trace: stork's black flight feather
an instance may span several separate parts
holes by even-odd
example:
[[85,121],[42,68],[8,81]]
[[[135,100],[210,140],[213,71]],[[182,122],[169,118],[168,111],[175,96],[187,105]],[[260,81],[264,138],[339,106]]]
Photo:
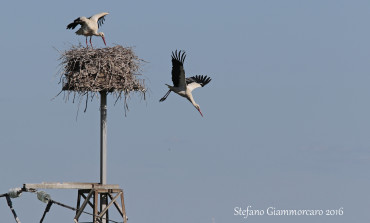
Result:
[[80,21],[80,16],[79,18],[75,19],[74,22],[73,22],[69,24],[68,24],[66,29],[73,29],[78,25],[82,23],[81,19]]
[[180,83],[180,78],[184,78],[185,76],[185,71],[183,67],[184,59],[185,61],[186,56],[185,52],[180,50],[178,53],[177,50],[174,52],[172,52],[172,80],[175,87],[178,87]]
[[186,78],[186,83],[187,85],[192,83],[195,82],[199,84],[203,87],[209,83],[212,79],[209,77],[201,75],[197,75],[192,77]]

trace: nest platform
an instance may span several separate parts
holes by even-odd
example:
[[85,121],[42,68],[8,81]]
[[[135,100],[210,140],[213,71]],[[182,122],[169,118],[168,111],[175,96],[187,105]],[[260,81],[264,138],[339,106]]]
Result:
[[113,93],[117,99],[124,98],[125,100],[125,107],[127,107],[126,99],[131,92],[137,92],[145,97],[146,89],[144,79],[139,79],[140,66],[144,61],[136,56],[132,48],[117,45],[113,47],[99,48],[95,49],[89,48],[84,48],[80,46],[74,46],[69,50],[62,52],[60,60],[61,60],[61,76],[60,81],[62,84],[62,91],[67,92],[65,97],[67,101],[71,92],[74,95],[73,102],[76,96],[86,96],[86,103],[90,94],[93,97],[96,93],[101,92]]

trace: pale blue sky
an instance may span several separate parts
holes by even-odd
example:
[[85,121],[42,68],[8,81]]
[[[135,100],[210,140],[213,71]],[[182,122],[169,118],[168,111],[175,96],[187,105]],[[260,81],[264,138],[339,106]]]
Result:
[[[108,183],[118,184],[124,189],[127,214],[131,223],[157,222],[195,223],[288,222],[369,222],[370,180],[368,172],[370,168],[370,1],[323,0],[301,1],[294,0],[228,1],[167,1],[2,1],[0,53],[1,68],[0,95],[0,194],[25,183],[54,182],[99,182],[99,101],[90,102],[86,113],[80,112],[76,122],[77,104],[65,103],[62,96],[50,101],[62,88],[58,84],[59,54],[57,50],[67,50],[73,44],[84,43],[85,39],[66,29],[66,25],[79,16],[88,16],[105,11],[110,13],[101,29],[105,34],[108,46],[119,44],[133,47],[139,57],[149,62],[142,69],[149,88],[146,102],[133,95],[129,103],[130,110],[125,118],[122,104],[113,106],[113,98],[108,96]],[[157,102],[167,91],[165,83],[171,84],[171,50],[182,49],[188,52],[184,67],[188,75],[204,74],[213,78],[205,88],[195,90],[193,94],[204,115],[203,119],[189,102],[172,93],[164,103]],[[245,208],[249,205],[256,209],[266,209],[271,206],[281,209],[333,209],[344,208],[344,216],[315,216],[305,217],[257,216],[246,219],[234,215],[234,207]],[[38,222],[45,207],[33,194],[25,194],[12,202],[22,222]],[[73,221],[74,212],[54,205],[44,221],[58,223]],[[53,199],[74,206],[77,198],[77,190],[48,190]],[[0,214],[3,222],[14,222],[5,200],[0,198]],[[96,37],[92,40],[95,46],[103,47],[102,39]],[[90,216],[83,216],[82,220],[91,220]],[[112,220],[119,218],[112,212]]]

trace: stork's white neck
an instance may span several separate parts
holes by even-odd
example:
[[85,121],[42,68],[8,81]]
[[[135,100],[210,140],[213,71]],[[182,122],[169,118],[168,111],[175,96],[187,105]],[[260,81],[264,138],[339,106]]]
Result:
[[196,104],[196,102],[195,102],[191,93],[186,93],[186,96],[188,97],[186,97],[193,105],[194,106],[196,107],[200,105]]

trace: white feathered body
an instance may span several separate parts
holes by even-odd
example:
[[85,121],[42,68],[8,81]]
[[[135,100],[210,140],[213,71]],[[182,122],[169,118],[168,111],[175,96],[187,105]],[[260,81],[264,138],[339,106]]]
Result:
[[84,22],[82,23],[80,29],[75,32],[78,35],[90,36],[94,35],[98,35],[98,26],[97,22],[91,20],[86,18],[87,17],[80,17],[80,20]]

